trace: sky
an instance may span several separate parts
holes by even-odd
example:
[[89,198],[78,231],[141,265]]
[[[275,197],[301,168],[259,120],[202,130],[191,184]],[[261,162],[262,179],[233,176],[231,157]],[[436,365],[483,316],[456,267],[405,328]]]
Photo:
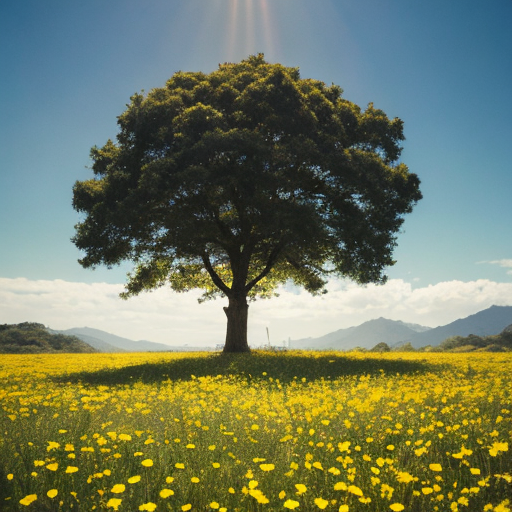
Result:
[[250,304],[249,342],[254,345],[266,342],[268,326],[271,342],[321,335],[380,317],[436,327],[494,305],[512,305],[512,174],[510,154],[512,135],[512,2],[508,0],[449,2],[445,0],[414,2],[387,0],[120,0],[76,2],[65,0],[2,0],[0,6],[0,324],[36,321],[57,329],[88,326],[133,339],[144,339],[161,343],[198,345],[222,343],[225,333],[224,299],[198,305],[196,292],[179,294],[163,289],[124,301],[118,298],[131,265],[127,263],[113,269],[84,270],[77,262],[81,255],[70,240],[80,216],[71,207],[73,183],[91,178],[89,151],[117,135],[117,118],[125,109],[132,94],[162,86],[176,71],[214,71],[220,62],[236,62],[262,51],[268,61],[299,68],[302,76],[340,85],[346,98],[364,108],[369,103],[404,121],[405,142],[401,160],[421,178],[423,198],[405,220],[394,255],[397,263],[389,269],[387,285],[362,287],[345,280],[332,280],[328,294],[317,298],[289,285],[281,289],[279,297]]

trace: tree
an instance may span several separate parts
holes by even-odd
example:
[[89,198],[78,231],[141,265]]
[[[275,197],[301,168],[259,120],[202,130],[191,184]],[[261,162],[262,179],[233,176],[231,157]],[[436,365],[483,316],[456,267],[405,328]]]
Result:
[[125,112],[119,116],[117,141],[90,150],[95,178],[74,184],[73,207],[85,217],[76,227],[73,243],[86,254],[79,262],[86,268],[102,264],[112,266],[128,259],[136,264],[129,277],[123,298],[166,285],[181,293],[198,287],[204,290],[203,300],[220,295],[228,298],[225,352],[248,351],[247,336],[248,299],[271,296],[278,284],[290,281],[314,294],[322,292],[329,275],[346,276],[360,283],[385,282],[384,268],[393,264],[392,253],[403,217],[421,197],[418,178],[399,160],[404,123],[398,118],[390,119],[370,103],[365,111],[342,97],[341,87],[301,77],[298,69],[267,63],[261,54],[238,63],[226,63],[210,74],[177,71],[162,88],[133,96]]
[[380,342],[371,349],[372,352],[388,352],[391,350],[387,343],[383,342]]

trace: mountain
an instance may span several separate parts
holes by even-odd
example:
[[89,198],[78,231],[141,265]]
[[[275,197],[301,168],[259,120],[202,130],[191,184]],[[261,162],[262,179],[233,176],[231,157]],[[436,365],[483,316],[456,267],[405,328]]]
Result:
[[94,348],[76,337],[53,332],[48,329],[42,324],[30,322],[25,322],[20,324],[8,324],[0,325],[0,353],[9,354],[29,354],[50,353],[54,354],[71,353],[92,353],[97,351]]
[[409,324],[399,321],[395,321],[383,318],[368,321],[356,327],[351,327],[346,329],[342,329],[318,338],[310,338],[293,341],[290,342],[291,348],[298,349],[307,349],[307,348],[319,350],[325,349],[348,350],[358,347],[369,349],[373,348],[377,344],[383,342],[389,345],[389,346],[408,341],[420,332],[426,332],[430,328],[414,324]]
[[482,336],[496,335],[503,331],[506,327],[512,323],[512,306],[491,306],[490,308],[443,326],[438,327],[422,333],[417,333],[414,337],[409,340],[414,348],[419,348],[428,345],[437,345],[446,339],[453,336],[467,336],[471,334]]
[[63,333],[65,332],[69,335],[72,335],[77,337],[98,351],[103,353],[126,352],[126,350],[106,342],[96,337],[90,336],[86,334],[73,333],[74,330],[79,331],[79,329],[70,329],[67,331],[62,331]]
[[399,321],[395,321],[382,318],[368,321],[356,327],[341,329],[317,338],[308,338],[290,341],[291,349],[309,349],[320,350],[324,349],[349,350],[359,347],[369,349],[382,342],[392,347],[410,342],[414,348],[419,348],[429,345],[438,345],[445,340],[453,336],[466,336],[473,334],[480,336],[496,335],[512,323],[512,306],[493,306],[470,316],[436,328],[430,328],[415,324],[409,324]]
[[63,331],[58,331],[63,334],[72,335],[77,337],[94,347],[101,352],[148,352],[171,351],[203,351],[212,350],[212,347],[195,347],[186,345],[178,346],[156,343],[144,340],[136,341],[114,335],[104,331],[87,327],[81,328],[74,328]]

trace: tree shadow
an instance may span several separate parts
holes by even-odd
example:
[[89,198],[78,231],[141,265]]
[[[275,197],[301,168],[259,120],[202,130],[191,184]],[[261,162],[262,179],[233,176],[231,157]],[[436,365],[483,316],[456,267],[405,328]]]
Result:
[[391,359],[376,357],[353,358],[342,353],[324,353],[320,354],[299,352],[276,353],[260,351],[255,351],[249,354],[228,354],[218,353],[198,356],[194,355],[173,359],[123,367],[116,369],[104,369],[92,372],[86,371],[54,377],[54,381],[61,383],[78,383],[95,386],[100,385],[112,386],[138,383],[151,384],[160,384],[170,381],[184,381],[207,376],[233,376],[251,380],[276,380],[285,385],[294,380],[314,381],[323,379],[327,380],[356,375],[406,374],[423,373],[430,371],[439,371],[440,367],[429,362],[425,359],[412,361],[398,357]]

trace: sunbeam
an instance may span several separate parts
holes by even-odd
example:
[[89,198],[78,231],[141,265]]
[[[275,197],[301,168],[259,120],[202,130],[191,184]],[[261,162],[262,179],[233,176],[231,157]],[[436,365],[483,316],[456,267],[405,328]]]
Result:
[[225,35],[225,50],[227,58],[233,61],[244,57],[252,53],[263,52],[269,54],[273,54],[275,49],[275,43],[276,35],[272,25],[272,17],[268,0],[229,0],[229,13]]

